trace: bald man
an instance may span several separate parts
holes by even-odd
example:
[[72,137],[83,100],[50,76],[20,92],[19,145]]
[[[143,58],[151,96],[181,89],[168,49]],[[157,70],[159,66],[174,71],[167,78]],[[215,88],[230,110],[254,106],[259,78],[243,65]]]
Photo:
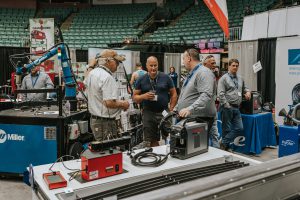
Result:
[[146,146],[159,146],[160,136],[158,129],[158,126],[162,118],[162,113],[164,110],[168,110],[172,111],[177,101],[177,94],[172,79],[168,75],[158,71],[158,61],[156,57],[150,56],[147,60],[146,67],[148,72],[137,80],[136,87],[133,93],[133,100],[137,103],[142,103],[143,107],[143,115],[144,137],[144,141],[146,142]]

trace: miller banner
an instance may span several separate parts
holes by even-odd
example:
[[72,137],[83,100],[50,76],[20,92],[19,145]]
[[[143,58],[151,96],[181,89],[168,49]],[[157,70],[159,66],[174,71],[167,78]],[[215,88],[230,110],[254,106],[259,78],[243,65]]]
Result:
[[300,103],[300,37],[287,37],[285,38],[278,38],[276,48],[276,71],[275,75],[276,89],[276,95],[275,99],[276,103],[275,107],[276,109],[276,120],[280,125],[283,124],[283,117],[278,116],[279,111],[284,107],[288,113],[290,104],[290,106]]

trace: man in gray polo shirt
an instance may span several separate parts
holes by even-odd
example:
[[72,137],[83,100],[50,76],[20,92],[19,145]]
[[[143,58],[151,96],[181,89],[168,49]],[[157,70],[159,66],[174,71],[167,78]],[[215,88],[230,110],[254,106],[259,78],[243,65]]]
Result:
[[183,62],[185,66],[189,73],[186,79],[183,84],[179,98],[177,104],[174,109],[179,112],[180,117],[200,117],[204,119],[208,122],[208,132],[210,131],[214,118],[216,114],[216,108],[214,100],[216,91],[215,93],[216,84],[214,75],[211,70],[206,67],[202,66],[199,59],[199,52],[195,49],[189,49],[184,52],[183,58]]
[[118,66],[120,62],[125,60],[125,58],[120,56],[113,50],[108,49],[101,52],[99,57],[97,66],[91,71],[87,77],[86,82],[87,95],[88,95],[89,112],[91,113],[91,118],[90,125],[96,140],[100,141],[112,138],[118,137],[117,124],[116,117],[119,116],[122,109],[127,110],[129,107],[129,101],[119,100],[119,93],[117,84],[115,79],[113,78],[112,73],[116,71]]
[[236,59],[230,59],[229,62],[228,73],[223,75],[218,82],[218,95],[220,102],[220,110],[222,122],[222,138],[221,149],[228,150],[233,148],[233,142],[236,137],[241,135],[243,130],[243,125],[240,111],[239,110],[240,102],[241,104],[243,95],[248,101],[251,97],[251,94],[248,88],[245,87],[244,81],[237,73],[239,65],[239,61]]

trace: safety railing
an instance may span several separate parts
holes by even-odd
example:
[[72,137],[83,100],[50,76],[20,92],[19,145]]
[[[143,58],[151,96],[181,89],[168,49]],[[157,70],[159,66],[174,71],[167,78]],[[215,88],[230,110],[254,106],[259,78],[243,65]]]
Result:
[[231,27],[233,28],[229,28],[229,41],[232,41],[241,40],[242,32],[242,27]]

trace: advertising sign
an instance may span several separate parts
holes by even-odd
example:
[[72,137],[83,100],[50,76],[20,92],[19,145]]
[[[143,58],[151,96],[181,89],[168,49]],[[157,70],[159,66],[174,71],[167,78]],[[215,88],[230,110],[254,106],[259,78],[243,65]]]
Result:
[[278,38],[276,48],[276,71],[275,75],[276,87],[276,95],[275,99],[276,103],[275,107],[276,109],[276,120],[279,124],[283,124],[283,117],[278,117],[279,112],[283,107],[288,112],[292,106],[300,102],[300,37],[290,37],[286,38]]

